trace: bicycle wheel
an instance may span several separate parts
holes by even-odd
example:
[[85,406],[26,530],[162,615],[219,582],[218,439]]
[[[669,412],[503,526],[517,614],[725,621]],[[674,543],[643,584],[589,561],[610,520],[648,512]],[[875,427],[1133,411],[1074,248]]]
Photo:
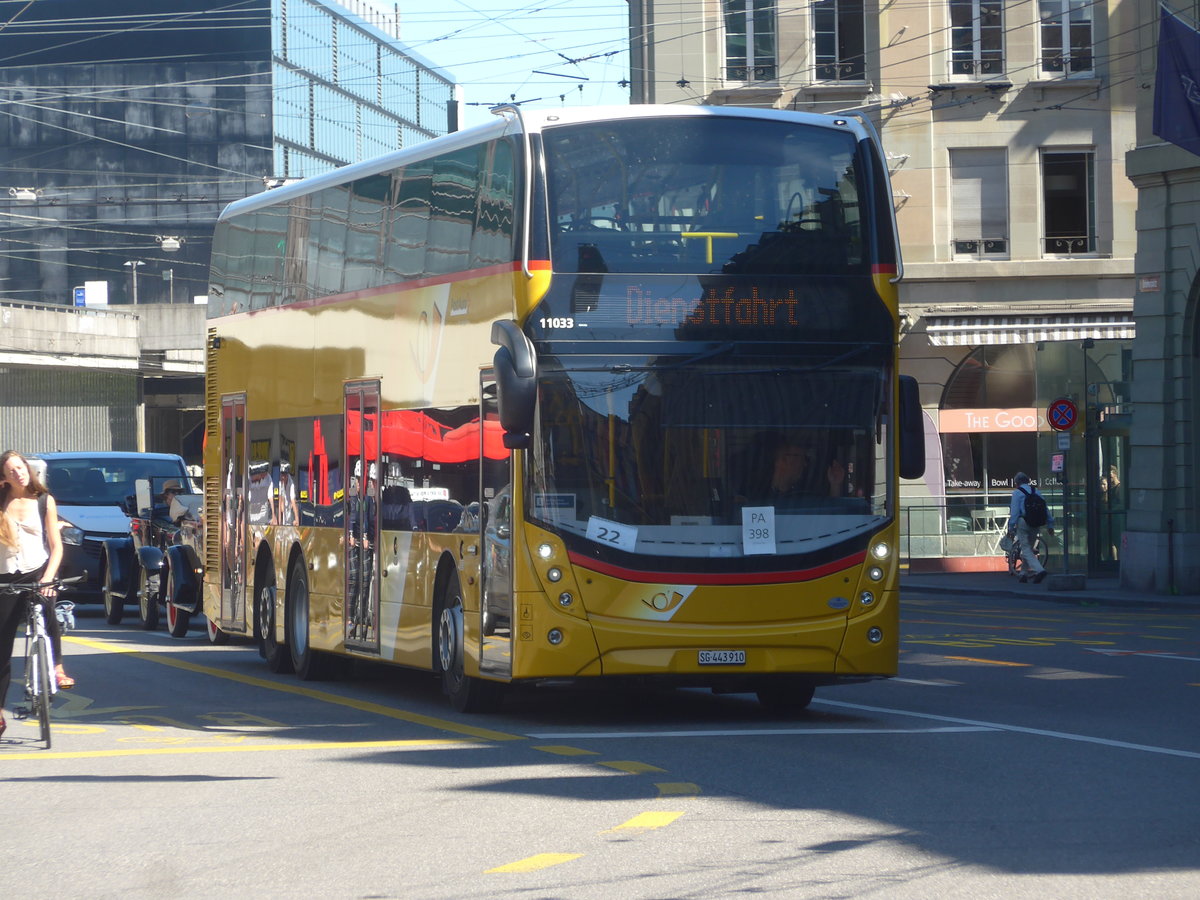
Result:
[[33,672],[31,704],[31,712],[35,712],[39,721],[41,740],[45,742],[46,750],[51,748],[50,718],[49,713],[51,700],[50,685],[51,673],[49,639],[41,636],[36,638],[31,648],[29,663]]

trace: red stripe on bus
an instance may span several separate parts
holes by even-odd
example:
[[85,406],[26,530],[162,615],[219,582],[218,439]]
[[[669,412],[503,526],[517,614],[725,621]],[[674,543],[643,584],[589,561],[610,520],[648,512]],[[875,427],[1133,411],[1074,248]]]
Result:
[[872,274],[896,274],[896,269],[895,265],[882,265],[876,264],[872,266]]
[[641,583],[659,583],[701,585],[739,585],[772,584],[810,581],[846,570],[862,564],[867,557],[864,551],[827,564],[808,569],[757,573],[698,573],[693,571],[685,572],[644,572],[597,561],[577,553],[569,553],[568,557],[574,566],[608,576]]

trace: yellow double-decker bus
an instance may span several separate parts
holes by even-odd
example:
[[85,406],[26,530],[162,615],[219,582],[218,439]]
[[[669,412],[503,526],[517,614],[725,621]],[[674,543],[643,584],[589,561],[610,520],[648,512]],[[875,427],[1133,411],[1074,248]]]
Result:
[[873,129],[857,118],[742,109],[639,107],[530,114],[504,108],[492,123],[233,203],[215,233],[208,320],[205,611],[217,633],[253,636],[271,669],[318,679],[340,658],[377,660],[433,671],[458,709],[487,709],[509,683],[630,678],[756,694],[774,709],[803,709],[817,686],[895,674],[898,655],[897,476],[920,474],[924,452],[915,387],[897,376],[897,240],[887,171]]

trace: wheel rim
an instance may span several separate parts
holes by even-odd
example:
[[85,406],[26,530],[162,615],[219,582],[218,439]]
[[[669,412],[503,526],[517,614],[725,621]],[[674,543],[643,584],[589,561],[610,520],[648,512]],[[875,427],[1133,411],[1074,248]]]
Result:
[[462,607],[457,597],[452,597],[447,607],[443,608],[439,622],[439,660],[443,674],[452,685],[456,686],[462,682],[464,675],[462,644]]
[[274,615],[275,593],[273,586],[267,585],[262,588],[259,595],[258,624],[260,639],[265,642],[271,642],[274,638]]
[[178,623],[178,612],[174,605],[170,602],[170,597],[166,605],[166,614],[168,630],[172,632],[176,630]]

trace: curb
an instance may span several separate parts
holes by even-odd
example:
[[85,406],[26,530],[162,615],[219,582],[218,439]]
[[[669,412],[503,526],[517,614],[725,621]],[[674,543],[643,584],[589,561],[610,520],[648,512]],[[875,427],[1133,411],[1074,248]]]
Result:
[[1139,608],[1200,610],[1200,597],[1191,596],[1184,598],[1164,596],[1127,597],[1092,594],[1087,593],[1085,588],[1078,591],[1050,590],[1036,591],[990,587],[931,585],[924,582],[914,583],[901,580],[900,585],[901,599],[905,593],[952,594],[1037,600],[1065,605],[1087,606],[1092,605],[1120,608]]

